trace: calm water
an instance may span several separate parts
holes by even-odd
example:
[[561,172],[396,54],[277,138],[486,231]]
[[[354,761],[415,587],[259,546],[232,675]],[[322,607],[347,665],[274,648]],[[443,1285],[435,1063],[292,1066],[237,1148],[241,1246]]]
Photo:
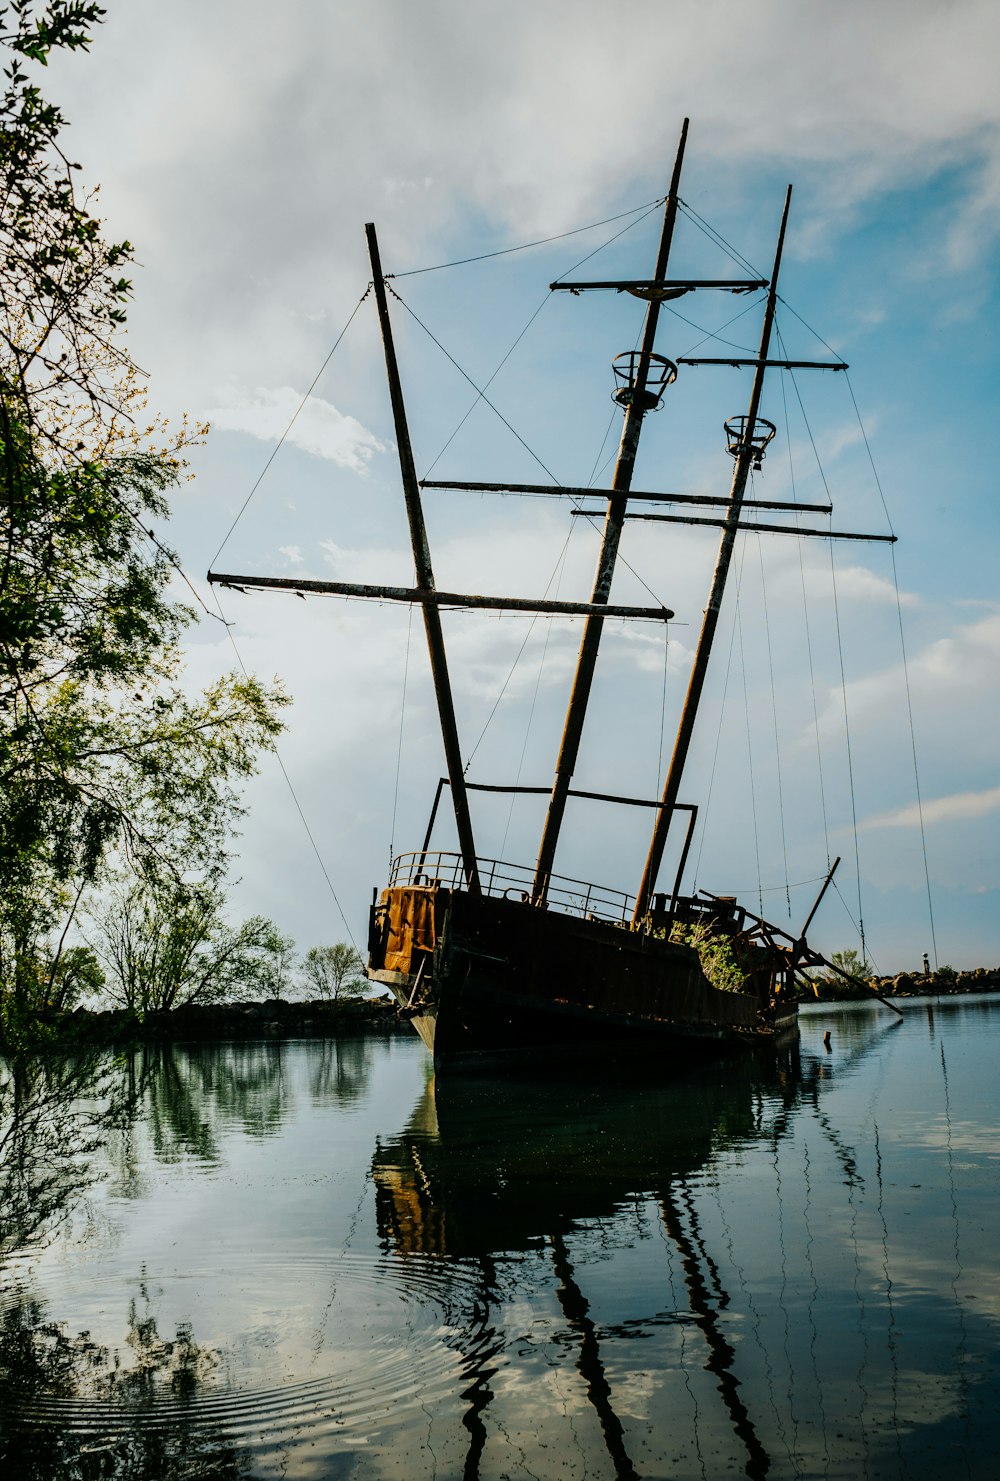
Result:
[[13,1478],[391,1478],[818,1477],[993,1478],[1000,1474],[1000,1288],[997,1269],[1000,998],[909,1003],[903,1023],[875,1004],[805,1014],[798,1048],[764,1060],[703,1068],[667,1086],[564,1081],[541,1092],[527,1084],[429,1087],[425,1054],[416,1037],[176,1048],[3,1082],[3,1211],[9,1243],[0,1268],[0,1476]]

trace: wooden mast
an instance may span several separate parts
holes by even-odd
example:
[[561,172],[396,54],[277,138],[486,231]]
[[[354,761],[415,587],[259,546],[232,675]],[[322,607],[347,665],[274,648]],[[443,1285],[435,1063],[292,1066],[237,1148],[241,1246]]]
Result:
[[760,344],[742,444],[737,455],[731,488],[729,508],[716,566],[709,602],[706,609],[673,751],[662,794],[662,806],[657,814],[647,860],[638,892],[633,920],[638,923],[648,912],[689,748],[717,626],[737,532],[744,493],[754,459],[753,432],[758,415],[777,298],[777,283],[792,191],[790,184],[786,195],[765,311]]
[[[581,738],[605,617],[601,614],[588,617],[583,635],[556,768],[555,778],[543,830],[532,889],[533,903],[544,903]],[[660,306],[655,292],[650,296],[633,393],[627,406],[591,602],[602,606],[608,603],[643,418],[646,408],[646,390]],[[689,121],[684,119],[666,203],[660,242],[653,283],[662,283],[665,279],[678,201],[678,192]]]
[[[409,435],[374,224],[366,223],[366,231],[373,276],[373,282],[382,335],[406,509],[413,553],[417,587],[426,593],[434,592],[434,580],[419,488]],[[456,822],[465,878],[470,891],[479,894],[480,886],[472,828],[439,607],[426,600],[421,604]]]

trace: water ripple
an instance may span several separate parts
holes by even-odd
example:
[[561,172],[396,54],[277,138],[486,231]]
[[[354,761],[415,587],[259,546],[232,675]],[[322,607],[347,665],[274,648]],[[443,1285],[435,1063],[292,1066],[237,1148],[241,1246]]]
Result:
[[[41,1342],[72,1356],[70,1383],[65,1360],[59,1368],[59,1380],[48,1392],[35,1381],[21,1386],[16,1368],[8,1365],[5,1391],[19,1428],[44,1426],[71,1436],[82,1448],[112,1445],[125,1434],[197,1428],[236,1444],[250,1444],[266,1433],[268,1444],[307,1430],[372,1431],[463,1387],[462,1371],[477,1343],[468,1329],[459,1345],[456,1322],[474,1306],[482,1278],[474,1263],[358,1254],[262,1256],[227,1254],[224,1268],[203,1267],[174,1274],[144,1272],[142,1278],[124,1284],[80,1269],[60,1280],[57,1290],[32,1290],[44,1313],[34,1324]],[[136,1339],[137,1329],[153,1334],[159,1367]],[[0,1313],[28,1294],[26,1285],[6,1291]],[[213,1331],[217,1318],[227,1335],[222,1342]],[[192,1361],[200,1364],[196,1381],[190,1379]]]

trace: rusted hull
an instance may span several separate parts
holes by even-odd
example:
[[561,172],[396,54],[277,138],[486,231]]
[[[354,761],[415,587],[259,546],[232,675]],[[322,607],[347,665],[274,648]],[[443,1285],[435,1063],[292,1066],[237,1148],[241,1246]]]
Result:
[[[692,1054],[774,1037],[774,1022],[753,995],[718,991],[704,979],[696,953],[689,948],[605,922],[547,912],[520,901],[413,887],[386,891],[374,913],[369,978],[390,989],[432,1053],[437,1073],[571,1059],[583,1061],[646,1057],[686,1065]],[[783,1015],[794,1023],[794,1008]]]

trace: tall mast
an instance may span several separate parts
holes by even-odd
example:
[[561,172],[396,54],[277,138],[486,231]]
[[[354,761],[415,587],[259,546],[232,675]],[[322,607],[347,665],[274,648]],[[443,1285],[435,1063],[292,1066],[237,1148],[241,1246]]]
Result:
[[639,921],[648,911],[680,787],[719,617],[735,541],[744,493],[754,459],[753,434],[758,415],[777,297],[777,283],[792,191],[790,184],[787,189],[766,305],[759,351],[742,443],[736,458],[727,517],[716,566],[709,602],[706,609],[673,751],[643,875],[638,891],[634,920]]
[[[556,768],[556,773],[540,845],[532,891],[533,902],[544,902],[578,752],[604,623],[604,614],[594,614],[586,620]],[[655,290],[650,297],[633,391],[626,412],[591,601],[595,606],[608,603],[643,418],[646,410],[646,390],[660,306]],[[668,193],[653,283],[662,283],[665,279],[678,202],[678,191],[688,127],[688,119],[684,120]]]
[[[417,588],[426,593],[434,591],[435,586],[419,488],[409,435],[374,224],[368,222],[366,229],[376,299],[382,335],[406,509],[413,553]],[[470,890],[478,894],[480,887],[473,836],[439,608],[426,600],[421,604],[442,733],[448,774],[465,877]]]

